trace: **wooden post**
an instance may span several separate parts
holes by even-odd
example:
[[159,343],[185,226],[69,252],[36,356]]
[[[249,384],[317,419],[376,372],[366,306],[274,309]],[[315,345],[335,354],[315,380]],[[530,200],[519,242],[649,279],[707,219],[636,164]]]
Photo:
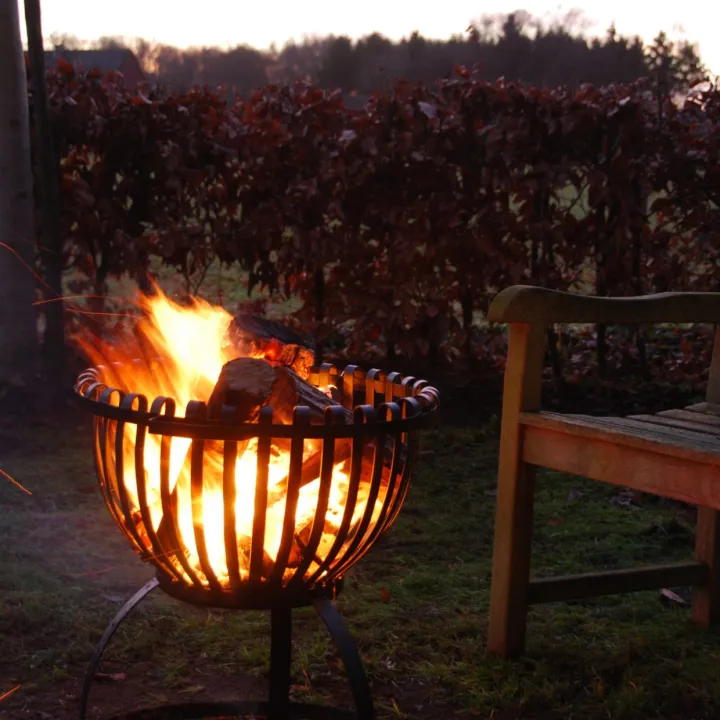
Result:
[[492,577],[488,650],[503,657],[517,655],[523,651],[525,643],[528,586],[530,573],[535,468],[522,462],[522,430],[518,420],[521,412],[534,412],[540,409],[545,330],[543,324],[510,324],[508,354],[504,383]]
[[52,301],[45,305],[46,326],[43,346],[46,375],[55,401],[59,404],[68,391],[65,374],[65,342],[63,294],[62,288],[63,250],[60,223],[60,167],[53,139],[53,128],[50,115],[47,94],[40,4],[39,0],[25,0],[25,10],[32,89],[35,132],[39,170],[38,182],[42,238],[41,255],[43,260],[45,285],[50,294],[45,298]]
[[[695,589],[692,607],[692,621],[700,625],[707,627],[720,621],[720,512],[706,507],[698,507],[695,554],[696,560],[706,563],[709,567],[708,585]],[[720,331],[716,324],[710,372],[706,397],[707,402],[720,404]]]
[[35,234],[33,191],[26,74],[24,65],[17,1],[0,3],[0,244],[0,359],[0,386],[14,390],[2,398],[3,410],[34,409],[33,395],[37,384],[37,320],[33,303],[36,298],[33,271],[36,241]]

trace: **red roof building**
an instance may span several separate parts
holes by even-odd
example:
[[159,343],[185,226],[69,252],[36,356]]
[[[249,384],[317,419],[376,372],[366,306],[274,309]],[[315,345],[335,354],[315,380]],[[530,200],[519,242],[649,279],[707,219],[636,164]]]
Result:
[[70,63],[78,69],[83,71],[98,70],[104,73],[112,71],[122,73],[125,87],[129,89],[134,89],[146,80],[138,59],[132,51],[126,48],[117,48],[98,50],[68,50],[61,46],[45,53],[46,68],[52,68],[56,66],[58,59],[62,59]]

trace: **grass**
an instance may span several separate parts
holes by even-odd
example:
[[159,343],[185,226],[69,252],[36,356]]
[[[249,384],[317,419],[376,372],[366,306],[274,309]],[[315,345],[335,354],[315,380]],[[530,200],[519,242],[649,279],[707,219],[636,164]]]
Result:
[[[427,434],[414,482],[399,521],[350,575],[339,604],[366,661],[380,718],[696,718],[714,718],[720,709],[720,633],[699,631],[688,623],[688,608],[663,605],[655,592],[536,607],[531,611],[528,654],[513,663],[489,658],[485,650],[492,544],[497,435],[494,429],[445,429]],[[152,574],[127,547],[94,488],[89,426],[84,423],[38,428],[34,436],[7,425],[0,433],[0,467],[34,493],[29,497],[8,482],[0,486],[0,539],[0,694],[19,686],[14,694],[0,702],[0,718],[75,718],[82,672],[102,631],[124,598]],[[111,676],[93,689],[91,718],[165,700],[263,696],[268,662],[268,619],[265,613],[207,611],[180,604],[158,593],[137,609],[111,642],[102,671]],[[692,552],[691,518],[685,510],[645,498],[616,503],[619,491],[580,479],[543,472],[538,484],[534,565],[540,575],[686,559]],[[302,609],[295,619],[294,695],[344,706],[349,700],[341,668],[318,618]]]

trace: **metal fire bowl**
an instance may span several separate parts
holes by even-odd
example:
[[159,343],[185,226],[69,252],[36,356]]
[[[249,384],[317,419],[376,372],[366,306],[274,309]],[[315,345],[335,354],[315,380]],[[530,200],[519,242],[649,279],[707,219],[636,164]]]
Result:
[[[145,396],[105,385],[102,365],[79,375],[74,391],[94,415],[94,447],[98,483],[111,514],[137,553],[156,568],[158,581],[165,592],[195,604],[232,608],[264,609],[279,605],[295,607],[311,604],[318,595],[335,597],[344,575],[394,522],[405,499],[417,454],[419,431],[436,423],[440,394],[425,381],[373,369],[366,373],[352,365],[341,371],[327,364],[314,369],[309,380],[315,387],[336,387],[343,407],[352,410],[352,423],[348,423],[338,407],[328,406],[322,424],[311,424],[309,408],[296,406],[291,424],[274,423],[272,407],[263,408],[257,423],[239,423],[231,418],[209,419],[205,402],[192,401],[183,417],[176,415],[176,402],[163,396],[150,402]],[[228,576],[219,579],[210,562],[202,517],[204,460],[209,446],[217,453],[222,445],[223,539]],[[257,438],[257,472],[254,496],[246,499],[254,505],[252,536],[241,576],[235,517],[236,498],[235,467],[239,443]],[[285,507],[279,549],[274,561],[263,555],[268,495],[268,479],[271,445],[281,438],[290,448]],[[178,499],[170,489],[170,445],[178,438],[189,439],[189,483],[197,563],[189,564],[188,550],[178,529]],[[337,441],[351,444],[347,503],[333,545],[320,558],[316,555],[325,525]],[[316,440],[321,448],[320,487],[311,527],[302,542],[295,526],[295,514],[302,482],[303,448],[306,440]],[[144,447],[149,436],[160,436],[159,471],[162,520],[153,530],[148,501],[150,492]],[[131,468],[125,468],[124,445],[128,427],[136,445]],[[368,501],[360,519],[352,520],[362,478]],[[374,519],[372,511],[383,490],[382,508]],[[123,479],[129,476],[135,498],[131,496]],[[368,461],[368,443],[375,447]]]

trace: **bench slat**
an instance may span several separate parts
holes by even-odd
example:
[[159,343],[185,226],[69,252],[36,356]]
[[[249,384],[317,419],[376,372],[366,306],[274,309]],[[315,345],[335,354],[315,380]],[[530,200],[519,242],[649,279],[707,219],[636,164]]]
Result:
[[686,407],[686,410],[693,412],[706,414],[709,415],[720,416],[720,404],[711,403],[705,402],[700,403],[696,404]]
[[[656,415],[644,415],[646,414],[628,416],[629,419],[670,427],[698,432],[720,437],[720,427],[716,425],[708,424],[699,421],[683,419],[659,413]],[[697,417],[702,418],[711,417],[695,413]],[[712,418],[715,419],[720,421],[720,418]],[[694,413],[688,413],[689,416]]]
[[687,421],[720,429],[720,416],[711,414],[686,410],[678,410],[668,410],[657,413],[658,416],[675,418]]
[[557,431],[606,442],[634,447],[638,449],[699,462],[720,464],[720,434],[716,437],[707,433],[666,426],[653,422],[644,422],[628,418],[602,417],[546,412],[521,414],[520,421],[524,426],[545,427]]

